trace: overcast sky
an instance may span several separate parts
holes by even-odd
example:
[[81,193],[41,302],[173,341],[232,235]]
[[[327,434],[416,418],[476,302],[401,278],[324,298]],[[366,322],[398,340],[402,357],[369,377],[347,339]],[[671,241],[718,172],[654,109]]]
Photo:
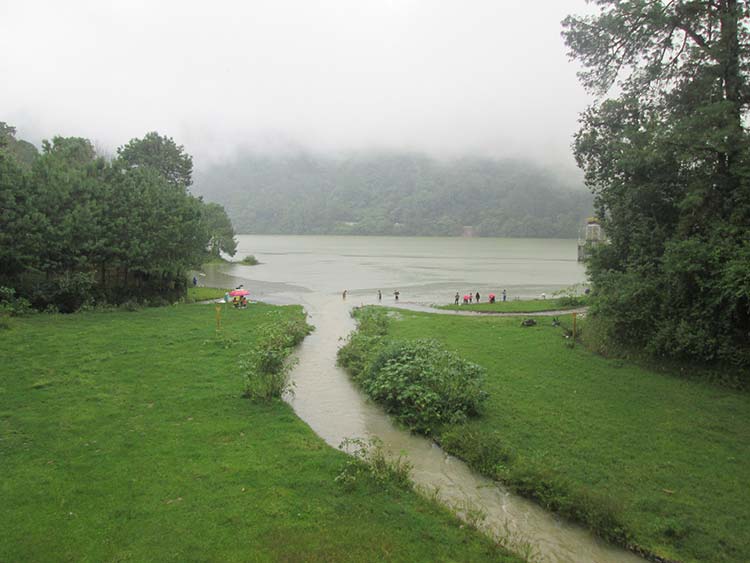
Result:
[[197,168],[232,154],[240,147],[275,151],[291,146],[328,152],[374,148],[419,150],[438,156],[477,155],[504,157],[532,153],[537,161],[573,166],[569,148],[579,112],[591,102],[576,80],[576,65],[568,61],[559,21],[568,14],[587,10],[585,0],[501,0],[473,1],[408,0],[192,1],[0,0],[0,120],[18,126],[19,136],[36,142],[56,134],[87,137],[108,151],[153,129],[173,137],[194,156]]

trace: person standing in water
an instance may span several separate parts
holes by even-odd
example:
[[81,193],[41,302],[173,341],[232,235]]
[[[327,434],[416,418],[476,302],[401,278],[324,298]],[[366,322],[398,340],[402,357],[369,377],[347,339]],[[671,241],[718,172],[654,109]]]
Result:
[[347,294],[347,290],[344,290],[342,294],[343,301],[344,300],[346,300]]
[[399,301],[399,297],[400,293],[398,290],[395,290],[394,293],[395,301]]
[[378,290],[378,301],[381,301],[382,299],[382,294],[381,290]]

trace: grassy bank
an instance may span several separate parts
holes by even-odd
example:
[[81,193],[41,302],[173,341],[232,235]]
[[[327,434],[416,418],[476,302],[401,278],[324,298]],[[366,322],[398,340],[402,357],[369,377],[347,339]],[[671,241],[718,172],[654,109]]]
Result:
[[231,291],[230,289],[215,288],[209,287],[196,286],[192,287],[189,287],[187,291],[187,301],[190,303],[218,299],[224,297],[225,293]]
[[569,298],[551,298],[547,299],[515,300],[503,302],[497,301],[494,303],[485,302],[463,305],[447,305],[437,307],[440,309],[485,312],[526,313],[572,309],[584,306],[586,301],[582,298],[577,298],[574,302]]
[[466,318],[399,311],[388,326],[388,337],[398,339],[434,338],[448,348],[486,368],[485,389],[489,395],[479,416],[463,424],[439,428],[435,434],[445,448],[470,462],[475,468],[506,483],[549,508],[586,523],[602,535],[618,542],[640,546],[663,557],[685,561],[747,561],[750,545],[750,395],[655,373],[629,363],[595,356],[581,347],[569,348],[560,330],[545,319],[536,327],[520,328],[519,318]]
[[174,306],[130,312],[98,312],[12,319],[11,328],[0,332],[0,354],[4,360],[0,381],[0,531],[0,561],[126,560],[147,561],[459,561],[510,561],[489,540],[462,526],[445,510],[407,490],[362,479],[352,488],[334,482],[348,458],[324,444],[282,401],[260,403],[241,398],[244,383],[238,369],[239,356],[254,345],[264,325],[302,314],[298,307],[277,308],[259,304],[240,311],[227,307],[223,313],[223,336],[216,338],[214,307],[202,305]]

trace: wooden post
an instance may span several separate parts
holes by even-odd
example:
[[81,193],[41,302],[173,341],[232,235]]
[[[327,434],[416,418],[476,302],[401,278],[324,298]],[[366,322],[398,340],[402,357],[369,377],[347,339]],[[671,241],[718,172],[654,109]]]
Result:
[[573,346],[575,345],[576,335],[576,325],[577,313],[573,311],[572,316],[572,340]]
[[222,308],[220,304],[215,306],[216,316],[216,330],[217,332],[221,331],[221,312]]

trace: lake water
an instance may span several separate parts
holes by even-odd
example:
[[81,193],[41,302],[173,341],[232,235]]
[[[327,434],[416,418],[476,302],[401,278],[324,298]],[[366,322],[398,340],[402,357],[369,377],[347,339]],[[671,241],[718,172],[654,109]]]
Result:
[[585,281],[585,270],[577,260],[576,240],[422,237],[254,236],[239,236],[237,258],[252,254],[263,263],[258,266],[232,265],[221,270],[226,273],[244,279],[252,279],[255,297],[298,302],[306,293],[339,294],[346,289],[351,296],[370,301],[380,288],[385,299],[392,299],[393,290],[399,290],[403,301],[427,304],[452,302],[455,293],[499,293],[505,288],[510,298],[527,298],[547,294]]
[[[634,555],[608,545],[580,527],[564,521],[470,470],[463,462],[447,454],[429,440],[397,428],[378,406],[369,401],[336,364],[336,353],[346,335],[356,327],[349,314],[353,305],[377,303],[377,290],[383,291],[383,305],[394,305],[393,290],[401,291],[401,305],[451,303],[456,292],[500,293],[505,288],[510,299],[535,297],[586,281],[584,269],[576,260],[576,241],[527,239],[276,236],[239,236],[237,258],[255,254],[261,265],[220,264],[208,266],[200,282],[213,287],[235,287],[242,283],[254,299],[280,304],[298,303],[304,306],[316,330],[304,340],[297,352],[299,362],[291,374],[296,394],[288,399],[298,415],[328,443],[336,448],[346,438],[379,438],[390,452],[405,454],[413,465],[412,479],[425,490],[439,489],[439,499],[449,505],[482,510],[487,516],[483,526],[489,534],[510,535],[517,549],[528,544],[535,554],[532,560],[571,563],[622,563],[642,561]],[[341,297],[344,289],[348,293],[346,301]]]

